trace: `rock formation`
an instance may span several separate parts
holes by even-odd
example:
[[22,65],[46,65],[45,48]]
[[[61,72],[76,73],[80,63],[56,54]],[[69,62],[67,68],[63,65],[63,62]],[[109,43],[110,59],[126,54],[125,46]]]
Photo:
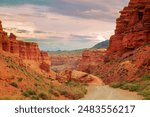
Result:
[[[121,15],[117,20],[116,24],[117,24],[116,28],[115,33],[110,39],[110,44],[107,51],[106,50],[106,54],[98,55],[101,53],[99,52],[94,52],[84,51],[83,56],[79,66],[80,70],[100,76],[106,84],[108,84],[114,82],[120,82],[128,80],[136,80],[140,79],[143,75],[148,74],[150,73],[150,0],[130,0],[129,5],[123,9],[120,13],[121,13]],[[101,59],[103,60],[98,60]]]
[[[46,63],[50,68],[51,61],[50,63],[50,59],[47,52],[40,51],[40,50],[37,43],[31,42],[26,42],[18,40],[16,40],[16,36],[14,34],[10,33],[9,37],[5,31],[4,33],[1,22],[0,20],[0,52],[3,51],[9,52],[24,60],[30,60],[41,63],[42,65],[44,62],[44,67]],[[46,67],[46,72],[48,71],[48,67]],[[44,68],[43,70],[45,70]]]
[[103,83],[101,79],[97,77],[87,73],[75,70],[71,71],[70,70],[66,70],[64,71],[63,71],[59,73],[57,73],[56,78],[59,82],[62,82],[75,81],[82,83],[91,84],[98,84],[96,85],[101,84],[102,86]]
[[84,50],[82,54],[82,58],[79,63],[78,70],[80,70],[88,73],[92,73],[100,64],[101,62],[102,64],[106,51],[106,49],[99,49],[95,50]]
[[130,2],[128,6],[126,7],[121,11],[120,10],[121,16],[117,19],[116,24],[115,36],[114,34],[110,39],[110,44],[107,53],[110,54],[116,53],[116,52],[121,54],[127,51],[133,50],[145,44],[150,43],[150,0],[130,0]]
[[52,64],[51,69],[55,71],[56,71],[71,70],[76,69],[78,64],[79,64],[79,59],[80,61],[81,57],[80,55],[51,55],[51,64],[52,62],[51,66]]

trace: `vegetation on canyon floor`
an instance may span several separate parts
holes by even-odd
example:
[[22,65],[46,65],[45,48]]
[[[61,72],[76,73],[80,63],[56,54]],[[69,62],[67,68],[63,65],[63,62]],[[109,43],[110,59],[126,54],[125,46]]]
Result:
[[142,78],[136,81],[129,81],[119,82],[113,83],[112,82],[111,87],[116,88],[120,88],[126,90],[138,92],[138,94],[143,96],[145,98],[143,99],[150,100],[150,74],[146,74],[142,76]]

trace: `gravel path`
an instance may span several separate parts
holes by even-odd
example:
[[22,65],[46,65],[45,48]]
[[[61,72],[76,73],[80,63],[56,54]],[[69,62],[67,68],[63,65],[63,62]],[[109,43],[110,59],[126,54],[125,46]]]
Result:
[[120,89],[116,89],[112,88],[107,85],[101,86],[90,85],[88,88],[88,92],[85,96],[85,97],[80,100],[140,100],[143,98],[140,96],[136,94],[138,93],[134,92],[130,92],[125,90]]

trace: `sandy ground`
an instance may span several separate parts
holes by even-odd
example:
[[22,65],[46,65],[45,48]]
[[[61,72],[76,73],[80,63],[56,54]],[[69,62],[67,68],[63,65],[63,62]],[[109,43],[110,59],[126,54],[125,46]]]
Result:
[[140,100],[143,98],[140,96],[136,94],[138,93],[134,92],[130,92],[125,90],[120,89],[116,89],[112,88],[107,85],[102,86],[90,85],[88,88],[88,92],[85,96],[85,97],[80,100]]

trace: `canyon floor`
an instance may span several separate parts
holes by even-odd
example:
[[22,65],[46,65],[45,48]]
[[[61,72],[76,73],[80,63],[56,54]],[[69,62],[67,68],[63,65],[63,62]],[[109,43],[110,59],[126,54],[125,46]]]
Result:
[[143,98],[140,96],[136,94],[138,93],[134,92],[130,92],[125,90],[119,89],[115,89],[108,86],[109,85],[100,86],[96,85],[98,86],[94,85],[89,85],[88,89],[88,93],[86,94],[84,98],[80,99],[83,100],[140,100]]
[[[104,85],[102,80],[101,79],[100,77],[99,79],[100,83],[94,83],[94,85],[92,84],[88,85],[87,90],[88,91],[86,95],[82,98],[80,99],[83,100],[140,100],[145,99],[141,96],[137,94],[139,93],[136,92],[125,90],[118,88],[114,88],[107,85]],[[55,67],[58,71],[66,70],[70,66],[72,66],[73,69],[77,68],[71,63],[76,63],[73,61],[77,61],[77,57],[79,59],[81,58],[77,55],[73,57],[69,54],[67,55],[61,54],[61,56],[59,55],[55,55],[55,59],[52,59],[52,68]],[[57,63],[57,65],[56,65],[53,63]],[[60,66],[61,66],[61,70],[60,70]],[[70,58],[72,59],[69,59]]]

